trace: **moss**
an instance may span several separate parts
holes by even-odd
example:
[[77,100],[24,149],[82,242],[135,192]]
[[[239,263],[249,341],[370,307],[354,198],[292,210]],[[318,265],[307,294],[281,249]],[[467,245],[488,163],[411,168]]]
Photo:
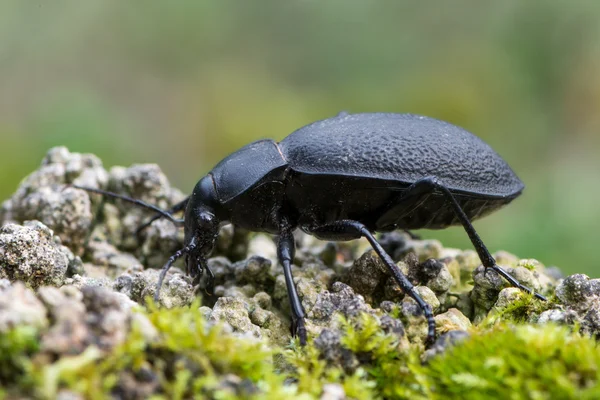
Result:
[[266,341],[241,337],[226,332],[218,325],[210,325],[198,310],[199,304],[181,308],[159,309],[150,303],[148,310],[142,311],[156,330],[158,335],[145,335],[141,325],[134,325],[125,342],[106,353],[91,345],[81,354],[52,360],[38,349],[38,332],[31,328],[17,328],[0,335],[0,373],[8,393],[40,398],[55,398],[61,390],[70,390],[92,400],[112,397],[165,399],[202,398],[229,399],[308,399],[319,398],[327,386],[342,388],[348,398],[357,399],[387,398],[391,399],[576,398],[597,398],[600,394],[600,350],[594,340],[580,335],[567,327],[508,324],[505,319],[522,320],[536,302],[523,295],[514,305],[498,312],[495,320],[472,329],[471,337],[422,364],[421,349],[404,347],[399,337],[383,332],[376,317],[366,314],[339,321],[341,338],[338,344],[357,358],[357,366],[350,371],[325,359],[319,349],[311,343],[303,349],[295,340],[285,349],[270,347]]
[[37,329],[31,326],[21,325],[0,333],[0,382],[2,386],[0,389],[0,397],[6,393],[1,390],[6,389],[18,388],[21,392],[26,393],[36,384],[31,378],[32,363],[31,358],[39,349],[39,333]]
[[599,376],[600,350],[592,339],[575,334],[568,328],[549,325],[543,327],[527,326],[511,326],[503,325],[481,334],[477,335],[449,350],[443,355],[416,370],[417,374],[422,376],[422,381],[431,388],[432,398],[448,399],[529,398],[545,399],[596,398],[600,396]]
[[[557,307],[556,296],[552,296],[546,301],[540,301],[534,298],[533,294],[528,294],[519,290],[514,297],[500,306],[496,305],[480,325],[485,326],[498,321],[506,321],[516,323],[525,323],[529,321],[536,320],[539,315],[543,312]],[[507,290],[512,290],[515,288],[508,288]]]

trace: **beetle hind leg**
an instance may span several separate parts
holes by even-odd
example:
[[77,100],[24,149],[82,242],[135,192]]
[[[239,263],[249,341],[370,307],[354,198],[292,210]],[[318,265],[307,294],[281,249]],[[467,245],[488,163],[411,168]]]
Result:
[[416,301],[420,308],[422,309],[428,324],[428,332],[426,342],[427,346],[433,344],[435,337],[435,322],[431,308],[421,297],[416,290],[415,287],[400,270],[366,226],[357,221],[349,220],[343,220],[310,229],[310,233],[317,237],[326,238],[333,240],[346,240],[364,236],[369,242],[377,254],[387,267],[395,280],[404,292],[409,296]]
[[546,301],[546,297],[525,286],[498,265],[477,233],[474,228],[468,217],[448,188],[442,184],[434,177],[427,177],[416,182],[407,189],[407,193],[415,192],[420,193],[432,193],[436,190],[440,192],[451,206],[457,219],[462,225],[470,239],[484,267],[495,271],[505,279],[513,286],[533,295],[538,299]]

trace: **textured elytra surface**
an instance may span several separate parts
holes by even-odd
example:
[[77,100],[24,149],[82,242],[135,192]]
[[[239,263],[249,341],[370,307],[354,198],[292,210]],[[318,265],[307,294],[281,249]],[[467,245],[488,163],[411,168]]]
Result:
[[509,196],[517,194],[525,187],[506,162],[488,145],[476,136],[457,126],[431,118],[409,114],[377,113],[364,113],[349,115],[341,115],[313,123],[297,130],[281,141],[279,145],[291,168],[299,172],[313,174],[337,174],[398,181],[405,183],[412,183],[424,177],[434,176],[450,189],[491,196]]

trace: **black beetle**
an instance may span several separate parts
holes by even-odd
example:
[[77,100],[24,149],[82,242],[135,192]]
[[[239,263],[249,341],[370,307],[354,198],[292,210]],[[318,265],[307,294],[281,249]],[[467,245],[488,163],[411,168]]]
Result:
[[[157,293],[170,266],[181,256],[187,255],[187,273],[196,278],[205,271],[213,278],[206,261],[214,246],[220,224],[226,221],[252,231],[266,232],[278,235],[278,258],[283,267],[292,313],[292,333],[298,336],[302,344],[306,343],[305,316],[295,286],[291,271],[295,248],[292,232],[298,228],[321,239],[338,241],[365,237],[383,261],[403,291],[418,303],[428,321],[428,343],[434,339],[435,327],[432,311],[374,237],[373,232],[400,229],[439,229],[462,223],[485,268],[494,270],[515,286],[529,292],[533,292],[498,266],[472,226],[471,221],[488,214],[511,202],[522,192],[524,185],[502,158],[482,140],[461,128],[439,120],[410,114],[372,113],[350,114],[342,113],[335,117],[313,123],[297,130],[278,143],[272,140],[259,140],[244,147],[225,158],[198,182],[190,196],[167,212],[150,206],[161,215],[185,226],[185,246],[170,258],[161,272]],[[144,205],[144,203],[105,191],[81,188],[99,193],[112,195]],[[185,209],[184,221],[174,219],[170,214]],[[546,299],[535,293],[536,298]]]

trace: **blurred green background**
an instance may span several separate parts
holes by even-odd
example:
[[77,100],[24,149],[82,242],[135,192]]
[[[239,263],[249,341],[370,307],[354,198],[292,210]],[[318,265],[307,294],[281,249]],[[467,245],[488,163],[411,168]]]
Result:
[[[523,257],[538,258],[547,265],[559,265],[566,273],[581,272],[600,277],[600,263],[597,256],[600,190],[600,1],[464,1],[442,2],[365,1],[140,1],[0,1],[0,200],[9,196],[24,176],[35,169],[49,147],[64,144],[74,151],[96,153],[108,166],[147,162],[159,163],[175,186],[189,193],[196,181],[224,156],[252,140],[268,137],[277,139],[310,122],[337,114],[340,110],[410,112],[432,116],[460,125],[483,138],[507,160],[528,187],[522,197],[505,209],[475,224],[491,251],[504,249]],[[424,236],[442,239],[447,246],[472,248],[461,228],[426,232]]]

